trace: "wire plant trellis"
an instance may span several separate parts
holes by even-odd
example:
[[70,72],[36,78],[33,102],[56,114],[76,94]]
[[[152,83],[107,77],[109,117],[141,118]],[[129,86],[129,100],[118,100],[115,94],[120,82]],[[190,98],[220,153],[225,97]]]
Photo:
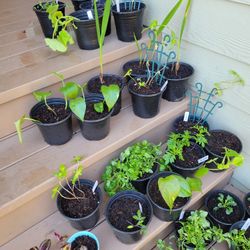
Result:
[[190,113],[189,120],[192,121],[197,121],[197,119],[202,126],[207,120],[209,116],[213,115],[215,110],[223,107],[223,103],[219,101],[215,101],[214,102],[213,97],[217,95],[217,91],[215,87],[209,92],[204,91],[202,83],[197,83],[195,84],[196,90],[196,92],[188,91],[189,96],[190,100],[189,105],[189,115]]

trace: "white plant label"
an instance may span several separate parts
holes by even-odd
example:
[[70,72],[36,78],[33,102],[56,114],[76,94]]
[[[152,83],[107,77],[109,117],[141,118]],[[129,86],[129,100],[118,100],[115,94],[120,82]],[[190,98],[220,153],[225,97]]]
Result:
[[91,10],[88,10],[87,12],[88,18],[91,19],[89,20],[94,19],[93,15]]
[[118,0],[116,0],[116,4],[117,12],[120,12],[120,1]]
[[185,112],[183,120],[185,122],[187,122],[189,118],[189,112]]
[[58,4],[58,0],[56,0],[56,4]]
[[142,213],[143,213],[143,209],[141,203],[139,201],[139,208],[141,212]]
[[95,191],[98,185],[98,181],[96,180],[92,188],[92,192],[95,193]]
[[250,226],[250,218],[248,218],[242,227],[241,230],[248,230],[248,229]]
[[205,156],[204,157],[199,159],[198,162],[199,164],[204,162],[208,160],[209,158],[209,156],[207,155]]
[[168,79],[161,88],[161,92],[163,92],[165,89],[168,83]]
[[182,210],[179,217],[179,220],[182,220],[183,219],[185,214],[185,210]]

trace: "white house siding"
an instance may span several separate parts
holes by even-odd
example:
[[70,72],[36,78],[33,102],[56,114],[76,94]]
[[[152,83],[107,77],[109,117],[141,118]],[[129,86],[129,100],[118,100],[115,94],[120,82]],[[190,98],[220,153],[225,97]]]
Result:
[[[228,70],[234,69],[246,80],[246,87],[235,87],[225,91],[221,99],[224,104],[223,109],[217,111],[209,121],[211,128],[218,128],[225,129],[234,133],[239,136],[243,143],[243,153],[246,160],[243,167],[236,169],[232,180],[235,184],[240,185],[242,189],[250,190],[250,0],[193,0],[188,23],[185,31],[184,40],[182,46],[182,60],[191,64],[195,69],[195,74],[190,84],[197,82],[202,82],[207,89],[211,89],[214,82],[229,79]],[[176,1],[172,0],[145,0],[147,7],[145,18],[145,24],[149,24],[150,20],[155,19],[161,21],[166,14]],[[184,8],[181,8],[169,26],[176,31],[179,26]]]

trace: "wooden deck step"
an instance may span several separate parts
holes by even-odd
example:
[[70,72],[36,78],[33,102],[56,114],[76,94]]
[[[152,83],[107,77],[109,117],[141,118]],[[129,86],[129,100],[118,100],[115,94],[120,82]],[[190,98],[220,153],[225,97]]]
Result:
[[[127,245],[120,242],[116,239],[111,229],[108,225],[103,216],[102,216],[97,226],[91,230],[97,236],[100,241],[101,247],[102,250],[142,250],[140,249],[147,250],[153,249],[158,238],[165,238],[173,229],[173,222],[163,222],[154,217],[148,228],[146,235],[137,244]],[[39,244],[44,239],[52,236],[52,232],[55,231],[60,233],[69,235],[75,232],[76,230],[70,226],[69,222],[64,218],[63,218],[58,211],[53,214],[21,234],[14,239],[3,246],[3,250],[14,250],[17,246],[21,249],[28,249],[33,246]],[[215,188],[223,188],[229,181],[234,170],[230,169],[221,173],[213,173],[211,172],[203,178],[203,182],[202,193],[195,193],[190,202],[185,209],[192,208],[197,208],[201,206],[203,202],[203,198],[206,193]],[[52,250],[56,250],[57,249],[52,247]]]

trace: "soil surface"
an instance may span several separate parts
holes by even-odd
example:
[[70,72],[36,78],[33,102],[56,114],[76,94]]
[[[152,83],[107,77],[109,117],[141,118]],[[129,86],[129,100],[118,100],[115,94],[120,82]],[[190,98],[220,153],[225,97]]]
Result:
[[[179,120],[179,121],[174,123],[174,131],[178,132],[176,133],[181,133],[187,130],[191,132],[192,135],[194,135],[198,132],[197,129],[193,128],[195,125],[200,125],[200,124],[197,120],[195,121],[188,121],[186,122],[182,120],[184,119]],[[203,126],[207,128],[207,126],[203,125]]]
[[[65,199],[61,198],[61,207],[65,215],[71,218],[81,218],[86,216],[90,214],[97,208],[99,201],[97,194],[93,194],[92,189],[90,186],[84,185],[80,185],[80,189],[78,185],[78,187],[83,193],[78,190],[75,188],[74,190],[77,197],[86,197],[83,199],[71,199],[73,200]],[[62,193],[62,194],[67,197],[72,197],[72,195],[68,194],[64,189]]]
[[208,143],[206,147],[207,149],[215,154],[223,157],[224,155],[224,147],[237,151],[239,153],[241,149],[241,144],[238,138],[234,135],[230,133],[222,131],[212,131],[208,137]]
[[72,243],[71,246],[71,250],[81,250],[81,247],[84,246],[88,249],[85,250],[98,250],[97,245],[95,240],[88,236],[79,236],[81,237],[77,237]]
[[166,69],[164,75],[165,75],[167,79],[180,79],[190,76],[192,73],[191,69],[185,65],[181,64],[180,63],[180,67],[177,73],[177,76],[175,70],[175,69],[176,68],[171,65],[169,68],[170,69]]
[[87,103],[86,112],[84,118],[86,120],[96,120],[106,117],[109,113],[107,106],[104,103],[104,111],[101,113],[96,112],[94,108],[94,103]]
[[121,198],[116,200],[112,205],[109,211],[109,213],[108,217],[110,222],[113,226],[119,230],[126,232],[131,232],[136,231],[141,229],[139,227],[135,227],[131,229],[126,228],[131,224],[131,223],[135,225],[137,222],[133,217],[137,212],[139,209],[139,202],[141,203],[143,212],[142,216],[146,217],[144,221],[144,225],[148,225],[147,224],[150,218],[149,217],[149,211],[147,206],[142,200],[132,197],[123,197]]
[[184,161],[183,161],[178,158],[175,161],[173,165],[176,166],[178,166],[184,168],[192,168],[196,167],[200,165],[198,162],[199,159],[205,156],[201,149],[200,148],[197,144],[191,144],[191,146],[189,147],[184,147],[183,150],[183,155]]
[[[168,205],[167,205],[162,196],[159,190],[158,185],[158,178],[156,178],[150,183],[149,190],[149,194],[152,200],[158,205],[163,208],[168,209],[169,209]],[[179,208],[183,206],[187,203],[188,199],[189,198],[185,198],[177,197],[177,198],[174,203],[173,209],[175,209]]]
[[32,116],[33,119],[38,120],[42,123],[47,124],[55,123],[60,121],[66,118],[70,113],[70,111],[69,110],[65,110],[65,105],[63,104],[52,104],[50,105],[49,105],[55,112],[58,115],[55,115],[52,111],[48,110],[46,106],[44,105],[40,107],[37,109],[35,114],[33,115]]
[[[146,75],[147,69],[146,62],[139,63],[141,62],[138,61],[131,61],[126,64],[125,71],[124,73],[126,73],[130,68],[132,71],[131,75],[134,76],[139,76]],[[149,69],[152,69],[153,67],[152,62],[149,62]],[[157,64],[154,64],[154,68],[156,71],[157,67]]]
[[[207,205],[210,212],[214,217],[220,221],[225,222],[223,223],[233,224],[236,222],[241,220],[242,218],[242,212],[239,205],[233,206],[233,212],[229,215],[227,215],[225,209],[223,208],[219,208],[219,209],[215,211],[214,208],[218,206],[218,195],[215,196],[210,198]],[[236,203],[238,202],[236,201],[235,201]]]
[[[140,94],[147,95],[155,94],[160,92],[160,88],[161,88],[157,83],[153,82],[149,85],[148,85],[145,87],[141,87],[136,83],[132,81],[131,81],[129,85],[129,88],[136,93]],[[144,81],[143,79],[142,81]]]

